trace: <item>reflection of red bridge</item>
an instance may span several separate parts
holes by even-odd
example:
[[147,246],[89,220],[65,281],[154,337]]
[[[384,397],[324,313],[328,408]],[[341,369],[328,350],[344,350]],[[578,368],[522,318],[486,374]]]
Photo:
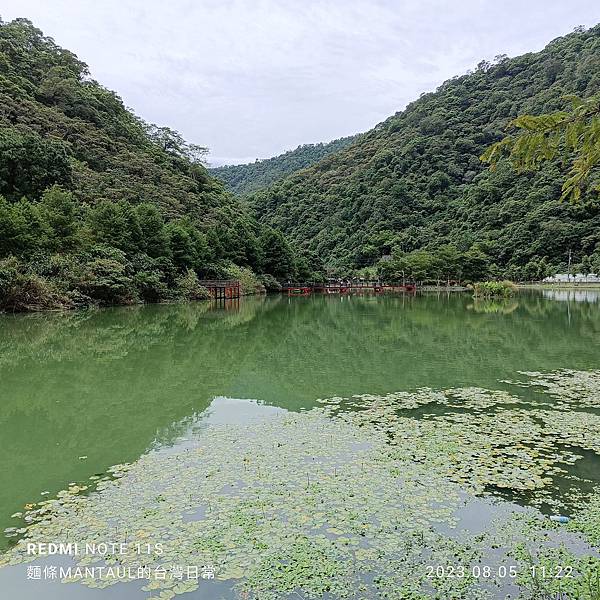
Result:
[[240,298],[240,284],[239,280],[200,280],[199,284],[208,289],[213,299],[225,299]]
[[287,292],[288,295],[309,295],[313,293],[338,294],[359,293],[365,291],[372,291],[376,293],[383,293],[387,291],[396,292],[416,292],[416,287],[414,284],[386,283],[378,281],[334,281],[336,282],[316,283],[289,283],[282,286],[282,292]]

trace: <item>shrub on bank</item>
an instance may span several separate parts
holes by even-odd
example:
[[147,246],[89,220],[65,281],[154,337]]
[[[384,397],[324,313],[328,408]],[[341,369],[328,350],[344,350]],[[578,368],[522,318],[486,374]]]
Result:
[[500,297],[505,298],[513,296],[517,290],[517,286],[511,281],[506,280],[504,281],[492,281],[480,282],[473,284],[474,297],[479,298],[496,298]]
[[258,276],[259,281],[264,287],[267,292],[280,292],[282,288],[281,284],[276,278],[269,274],[263,274]]
[[82,293],[103,305],[120,304],[131,304],[136,302],[137,298],[131,277],[127,274],[125,265],[117,260],[106,258],[96,258],[85,265],[84,273],[78,287]]
[[195,271],[189,269],[177,279],[176,292],[175,292],[178,299],[190,301],[205,300],[210,298],[210,293],[206,288],[202,286]]
[[133,278],[134,285],[141,300],[147,303],[157,303],[166,300],[170,298],[170,293],[163,279],[162,275],[159,271],[151,270],[143,270],[136,273]]
[[215,261],[206,272],[207,278],[230,280],[240,280],[240,291],[242,295],[248,295],[265,293],[265,287],[261,281],[261,276],[258,275],[248,267],[242,267],[228,260]]
[[236,279],[240,281],[241,294],[244,295],[260,294],[266,291],[258,276],[248,267],[241,267],[232,263],[232,264],[228,271],[229,275],[228,277],[232,279]]
[[137,294],[142,302],[149,303],[155,303],[172,300],[177,277],[177,272],[173,264],[169,259],[157,258],[153,258],[145,254],[137,254],[129,261],[129,267],[133,273],[132,278]]
[[70,308],[72,304],[68,297],[60,293],[54,285],[44,278],[34,273],[27,272],[26,267],[15,256],[0,260],[0,310],[16,312],[49,310],[63,308]]

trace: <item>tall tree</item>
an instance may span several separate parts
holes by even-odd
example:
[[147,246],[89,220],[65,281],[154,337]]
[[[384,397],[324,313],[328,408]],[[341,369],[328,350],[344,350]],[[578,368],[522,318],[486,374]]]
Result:
[[293,251],[282,233],[272,228],[268,227],[264,229],[260,239],[260,243],[262,258],[262,270],[278,279],[283,280],[293,277],[295,271]]
[[45,191],[39,206],[39,212],[46,229],[47,240],[46,245],[50,251],[66,252],[74,250],[78,243],[80,224],[78,220],[78,209],[74,199],[72,193],[62,190],[59,186],[54,186]]
[[147,203],[142,203],[135,208],[142,236],[143,248],[144,252],[153,258],[170,255],[169,237],[165,228],[164,220],[159,210],[155,205]]

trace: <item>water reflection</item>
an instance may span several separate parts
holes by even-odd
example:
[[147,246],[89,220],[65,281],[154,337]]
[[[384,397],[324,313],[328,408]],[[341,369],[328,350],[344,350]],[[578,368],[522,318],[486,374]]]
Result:
[[474,298],[473,303],[466,306],[468,309],[478,313],[491,314],[502,314],[506,315],[511,313],[519,307],[519,302],[514,299],[496,299]]
[[72,481],[82,481],[112,465],[135,460],[149,448],[166,445],[182,433],[178,425],[191,415],[203,413],[216,397],[257,398],[270,405],[291,410],[313,407],[317,398],[364,393],[382,393],[425,386],[437,388],[474,386],[496,388],[498,379],[513,379],[517,370],[550,371],[561,368],[592,369],[600,364],[600,313],[597,302],[562,303],[541,294],[524,294],[505,304],[475,304],[469,294],[446,295],[285,298],[281,296],[244,299],[224,310],[203,303],[173,306],[143,306],[55,315],[4,316],[0,322],[0,529],[12,524],[7,517],[28,502],[40,500],[43,490],[53,495]]
[[583,290],[571,289],[565,289],[561,290],[555,289],[557,290],[543,290],[542,293],[544,297],[554,301],[578,302],[597,303],[600,299],[600,290],[582,289]]

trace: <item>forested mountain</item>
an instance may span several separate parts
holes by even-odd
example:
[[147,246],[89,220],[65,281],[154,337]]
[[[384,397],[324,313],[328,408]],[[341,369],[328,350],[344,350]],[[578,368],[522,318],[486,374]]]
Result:
[[597,195],[590,184],[577,205],[559,201],[566,166],[559,158],[544,164],[539,172],[519,174],[503,161],[492,171],[478,159],[485,149],[504,135],[507,122],[522,113],[540,114],[565,107],[564,94],[588,97],[600,91],[600,26],[555,39],[541,52],[480,63],[475,72],[452,79],[365,134],[324,144],[303,146],[276,158],[250,165],[219,169],[240,192],[260,187],[289,171],[294,173],[251,195],[248,202],[237,199],[203,165],[205,149],[185,142],[176,131],[143,122],[124,106],[120,98],[92,79],[86,65],[24,19],[0,24],[0,309],[15,310],[202,297],[199,278],[240,277],[251,290],[263,284],[276,287],[278,279],[323,277],[322,261],[342,274],[365,267],[376,269],[387,278],[474,280],[503,275],[516,279],[535,278],[565,268],[568,252],[583,269],[600,269],[600,218]]
[[566,166],[558,159],[545,163],[537,173],[516,173],[506,161],[491,171],[479,158],[486,148],[504,135],[507,122],[523,113],[540,114],[564,108],[567,93],[586,98],[600,91],[600,25],[588,30],[581,29],[550,42],[543,51],[512,58],[500,55],[491,63],[482,61],[474,72],[447,81],[434,92],[424,95],[355,141],[352,145],[256,194],[250,200],[261,222],[277,227],[298,243],[322,256],[328,265],[342,270],[377,265],[382,273],[395,277],[471,279],[503,275],[518,279],[541,277],[556,269],[565,269],[569,249],[575,263],[600,265],[600,220],[597,195],[590,188],[575,205],[559,201]]
[[197,285],[198,277],[242,277],[248,285],[257,284],[251,273],[265,272],[265,264],[277,278],[291,276],[304,259],[296,257],[280,234],[257,224],[245,208],[201,165],[205,149],[186,143],[176,131],[147,124],[127,110],[118,96],[91,78],[87,66],[72,53],[61,48],[25,19],[0,23],[0,307],[11,309],[159,300],[199,296],[204,291]]
[[294,150],[288,151],[278,156],[261,160],[257,159],[254,163],[218,167],[209,169],[210,173],[223,182],[229,190],[239,195],[245,195],[267,187],[279,180],[295,172],[315,164],[323,158],[348,146],[360,136],[356,135],[337,139],[328,143],[306,144],[300,145]]

